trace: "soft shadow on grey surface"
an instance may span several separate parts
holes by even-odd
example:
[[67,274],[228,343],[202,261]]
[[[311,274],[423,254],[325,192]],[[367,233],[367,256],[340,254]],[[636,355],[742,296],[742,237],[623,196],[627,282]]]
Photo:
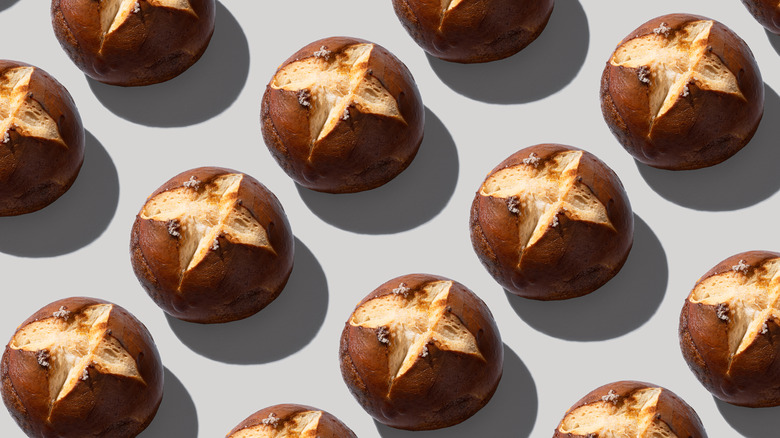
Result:
[[309,209],[324,221],[341,229],[363,234],[391,234],[412,229],[430,220],[442,211],[449,201],[455,189],[459,171],[459,164],[456,145],[445,124],[426,106],[424,139],[417,155],[409,167],[394,179],[379,188],[363,192],[347,194],[333,194],[316,192],[297,185],[300,196]]
[[760,438],[777,437],[780,429],[780,407],[758,408],[750,408],[735,406],[713,397],[715,401],[718,409],[725,420],[738,432],[746,438]]
[[164,390],[162,403],[153,421],[138,437],[143,438],[193,438],[198,436],[198,423],[196,407],[192,398],[182,383],[169,369],[164,368]]
[[619,273],[606,284],[594,292],[579,298],[557,301],[539,301],[522,298],[505,291],[508,301],[519,317],[538,331],[557,338],[576,341],[599,341],[618,337],[639,328],[653,316],[662,302],[668,283],[668,262],[662,244],[647,223],[634,214],[635,226],[633,247],[626,262]]
[[165,314],[169,324],[175,334],[184,344],[197,353],[214,360],[226,363],[241,364],[257,364],[273,362],[284,358],[304,348],[315,336],[324,322],[328,304],[328,288],[325,273],[314,255],[300,240],[295,238],[294,268],[287,285],[278,298],[258,313],[246,319],[222,324],[201,324],[185,322]]
[[119,179],[116,167],[104,146],[88,131],[86,131],[84,163],[76,180],[70,189],[55,202],[39,211],[14,217],[0,217],[0,252],[25,257],[50,257],[70,253],[87,245],[99,237],[109,225],[117,209],[119,194]]
[[105,107],[122,118],[142,125],[159,127],[188,126],[207,120],[219,114],[229,107],[238,97],[246,82],[249,69],[249,48],[247,39],[237,20],[221,3],[217,2],[215,31],[208,47],[201,59],[179,76],[163,83],[139,87],[123,87],[104,84],[88,77],[88,83],[94,94]]
[[765,30],[766,33],[769,41],[772,46],[779,55],[780,53],[780,35],[777,35],[767,30]]
[[10,7],[19,1],[17,0],[0,0],[0,11],[2,11]]
[[536,422],[538,410],[538,396],[535,383],[529,370],[513,350],[504,343],[504,364],[503,375],[495,394],[487,405],[470,418],[462,423],[448,428],[430,431],[408,431],[395,429],[375,421],[376,426],[381,437],[386,438],[471,438],[483,436],[498,437],[529,438]]
[[777,164],[780,160],[780,122],[780,97],[771,87],[765,84],[765,108],[763,118],[752,140],[738,153],[720,164],[702,169],[678,171],[661,170],[636,162],[640,174],[652,189],[666,199],[679,205],[697,210],[710,211],[730,211],[752,206],[770,197],[780,189],[780,181]]
[[589,43],[589,31],[587,18],[581,3],[576,0],[557,1],[547,26],[537,39],[518,53],[506,59],[486,63],[464,64],[449,62],[427,55],[430,65],[439,78],[453,90],[467,97],[480,101],[503,104],[524,103],[536,101],[551,95],[562,89],[574,79],[583,65],[587,54]]

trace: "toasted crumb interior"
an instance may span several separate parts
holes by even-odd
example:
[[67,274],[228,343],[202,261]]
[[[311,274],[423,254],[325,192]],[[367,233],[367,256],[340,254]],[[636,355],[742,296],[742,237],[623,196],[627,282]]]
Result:
[[164,222],[175,221],[181,240],[179,251],[180,259],[180,267],[182,274],[198,265],[209,252],[218,249],[215,240],[222,235],[231,242],[266,248],[273,251],[264,228],[238,198],[238,192],[243,178],[243,174],[229,174],[221,176],[206,184],[198,183],[190,187],[181,187],[161,193],[147,202],[140,214],[141,218]]
[[241,430],[231,435],[229,438],[317,438],[319,424],[322,413],[321,411],[305,411],[283,420],[280,419],[275,425],[271,424],[262,424]]
[[503,169],[490,176],[481,187],[480,195],[509,200],[514,197],[517,201],[519,224],[518,230],[520,245],[519,250],[521,257],[524,250],[532,245],[557,223],[555,216],[564,213],[571,219],[602,224],[612,227],[605,207],[588,187],[577,180],[578,169],[583,151],[568,151],[559,153],[537,165],[529,163]]
[[77,313],[73,313],[64,318],[52,317],[36,321],[24,327],[15,334],[10,343],[10,348],[20,350],[37,352],[44,350],[48,353],[49,383],[49,395],[52,403],[66,396],[84,376],[85,370],[94,369],[101,373],[129,377],[144,382],[138,371],[135,360],[107,330],[107,325],[113,305],[101,304],[87,307]]
[[628,397],[618,398],[615,402],[609,401],[600,401],[580,407],[567,414],[558,429],[562,433],[588,436],[592,434],[598,438],[677,438],[666,423],[655,417],[657,403],[662,390],[658,388],[649,388],[636,391]]
[[5,70],[0,77],[0,141],[11,128],[23,136],[33,137],[56,141],[64,147],[67,147],[61,137],[56,122],[29,93],[29,87],[34,67],[18,67]]
[[391,378],[396,379],[403,375],[418,359],[427,355],[427,345],[434,342],[438,349],[459,352],[482,358],[474,336],[461,321],[458,317],[447,310],[447,302],[452,281],[438,281],[427,284],[419,290],[403,294],[389,294],[366,302],[354,312],[350,321],[350,325],[372,328],[384,327],[388,329],[389,367]]
[[308,90],[311,95],[310,102],[310,134],[313,144],[331,132],[340,121],[346,119],[345,115],[349,107],[354,107],[362,113],[383,115],[404,121],[395,100],[378,79],[368,72],[368,64],[374,48],[374,44],[355,44],[337,53],[328,52],[328,56],[312,56],[289,64],[283,68],[274,76],[271,87],[290,91]]
[[687,84],[694,82],[701,89],[717,91],[742,96],[735,75],[725,65],[719,57],[708,49],[709,37],[713,22],[708,20],[689,22],[679,30],[669,32],[668,36],[661,33],[653,33],[630,40],[616,50],[611,60],[612,65],[634,68],[645,66],[650,69],[650,111],[654,119],[663,115],[682,97],[687,94]]
[[745,272],[733,269],[705,279],[692,291],[689,302],[715,306],[721,305],[724,322],[728,324],[729,347],[732,359],[750,345],[762,332],[765,324],[771,319],[780,319],[780,259],[771,259]]

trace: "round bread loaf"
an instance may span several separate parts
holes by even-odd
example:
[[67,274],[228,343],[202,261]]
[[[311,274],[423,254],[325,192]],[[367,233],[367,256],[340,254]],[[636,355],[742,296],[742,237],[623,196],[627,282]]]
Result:
[[418,0],[393,0],[393,6],[398,17],[404,27],[417,44],[433,56],[449,61],[464,63],[488,62],[508,57],[520,51],[537,38],[545,28],[552,13],[554,0],[446,0],[440,1]]
[[639,162],[658,168],[673,170],[695,169],[715,165],[732,156],[749,142],[756,130],[763,114],[764,86],[758,67],[751,51],[743,40],[722,23],[697,15],[673,14],[654,18],[630,33],[618,46],[606,64],[602,77],[600,96],[603,116],[613,134],[627,151]]
[[376,44],[353,38],[333,37],[313,42],[294,54],[280,66],[268,85],[262,100],[261,120],[263,137],[273,157],[290,177],[303,187],[322,192],[341,193],[364,191],[383,185],[407,168],[415,156],[423,138],[425,112],[415,81],[405,65],[387,50]]
[[36,211],[52,203],[69,189],[78,175],[84,159],[85,135],[81,119],[74,102],[66,88],[44,71],[36,67],[16,61],[0,60],[0,216],[19,215]]
[[178,76],[196,62],[205,51],[214,32],[216,4],[214,0],[52,0],[51,13],[54,32],[62,47],[74,63],[89,77],[108,84],[126,86],[139,86],[163,82]]
[[154,417],[162,400],[164,372],[156,346],[146,327],[127,311],[118,305],[92,298],[74,297],[57,301],[42,308],[21,324],[6,347],[0,367],[0,377],[2,398],[12,417],[30,438],[73,438],[96,437],[131,438],[143,431]]
[[246,318],[263,309],[281,293],[292,271],[294,251],[294,238],[284,211],[278,200],[266,187],[250,176],[233,170],[213,167],[203,167],[183,172],[165,183],[150,196],[138,214],[132,229],[130,251],[134,272],[148,294],[168,314],[183,320],[202,323],[220,323]]
[[510,156],[491,171],[474,197],[470,218],[471,241],[477,256],[496,281],[509,292],[523,297],[541,300],[557,300],[578,297],[592,292],[607,282],[622,268],[633,244],[633,215],[627,195],[618,177],[607,165],[588,152],[567,146],[554,144],[540,144],[523,149]]
[[780,314],[780,253],[765,251],[750,251],[731,256],[714,267],[699,279],[686,300],[681,313],[679,335],[682,352],[690,368],[699,380],[715,397],[732,404],[751,407],[780,406]]
[[352,394],[368,413],[379,422],[399,429],[424,430],[443,428],[462,422],[478,411],[490,400],[498,385],[503,370],[503,347],[496,323],[484,302],[462,284],[442,277],[425,274],[410,274],[393,279],[380,286],[361,301],[345,325],[341,338],[340,355],[342,376]]

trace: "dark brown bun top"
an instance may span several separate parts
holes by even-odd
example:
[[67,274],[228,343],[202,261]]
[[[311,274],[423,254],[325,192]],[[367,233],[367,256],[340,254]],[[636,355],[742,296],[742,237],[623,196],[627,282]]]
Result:
[[44,207],[62,195],[73,183],[83,162],[85,134],[81,119],[74,102],[65,87],[42,69],[21,62],[0,60],[0,122],[0,216],[16,215],[31,212]]
[[780,337],[780,253],[765,251],[750,251],[734,255],[717,264],[698,281],[686,300],[681,313],[679,335],[682,352],[691,369],[703,385],[717,398],[736,405],[755,407],[780,406],[780,348],[777,341]]
[[151,422],[162,399],[163,383],[163,367],[154,342],[146,327],[131,314],[120,306],[94,298],[74,297],[53,302],[36,312],[21,324],[6,347],[0,368],[3,401],[17,423],[30,437],[72,437],[76,438],[104,436],[127,438],[136,436]]
[[146,85],[165,81],[178,75],[195,62],[205,50],[214,30],[216,7],[215,0],[138,0],[134,3],[127,0],[52,0],[51,13],[54,31],[62,47],[77,66],[87,75],[99,81],[110,84],[128,86]]
[[131,233],[131,259],[136,276],[154,301],[165,311],[175,317],[192,322],[209,323],[226,322],[247,317],[261,310],[280,294],[292,271],[294,255],[294,237],[282,205],[273,193],[253,177],[234,170],[215,167],[203,167],[182,172],[163,184],[151,194],[138,214]]
[[379,422],[401,429],[422,430],[442,428],[464,421],[487,403],[495,391],[503,371],[503,346],[497,326],[489,309],[483,301],[462,284],[443,277],[427,274],[410,274],[393,279],[381,285],[361,300],[345,325],[342,335],[340,351],[342,375],[350,390],[365,410]]
[[777,0],[742,0],[743,3],[758,22],[767,30],[775,34],[780,34],[780,5]]
[[742,39],[722,23],[702,16],[683,14],[672,14],[655,18],[640,26],[621,41],[607,63],[602,76],[601,93],[602,112],[610,129],[624,147],[639,161],[654,167],[676,170],[701,168],[719,163],[734,154],[748,142],[754,133],[763,114],[764,86],[757,64],[750,49]]
[[603,162],[587,151],[559,144],[540,144],[520,150],[503,161],[490,172],[476,194],[471,208],[470,227],[472,244],[481,262],[498,282],[509,291],[524,297],[543,300],[566,299],[587,294],[604,284],[620,270],[630,251],[633,241],[633,215],[628,197],[618,176]]
[[706,438],[707,434],[695,410],[670,390],[649,383],[634,381],[619,381],[599,387],[582,398],[569,409],[556,430],[552,438],[605,438],[617,436],[636,437],[690,438]]
[[546,25],[553,10],[554,0],[449,0],[441,1],[419,0],[392,0],[396,14],[407,31],[418,44],[431,55],[449,61],[467,63],[494,61],[513,55],[536,39]]
[[368,190],[384,184],[405,169],[412,161],[422,141],[425,115],[421,97],[412,75],[402,62],[382,46],[361,39],[346,37],[332,37],[316,41],[300,49],[281,65],[269,83],[263,97],[261,119],[264,139],[272,155],[289,176],[302,186],[318,191],[340,193]]
[[356,438],[355,433],[333,415],[329,413],[310,406],[294,404],[280,404],[262,409],[248,417],[227,434],[225,438],[273,438],[277,437],[304,438]]

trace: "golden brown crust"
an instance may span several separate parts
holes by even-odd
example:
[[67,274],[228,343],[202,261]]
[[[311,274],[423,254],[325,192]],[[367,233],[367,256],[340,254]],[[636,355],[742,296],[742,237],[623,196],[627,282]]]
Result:
[[[11,125],[7,131],[0,132],[0,216],[10,216],[28,213],[41,209],[53,202],[68,190],[76,179],[84,159],[85,135],[81,119],[71,95],[58,81],[41,69],[16,61],[0,60],[0,77],[17,68],[33,68],[26,90],[27,94],[26,101],[40,106],[41,110],[46,113],[56,127],[59,139],[45,138],[30,135]],[[10,96],[0,96],[4,100]]]
[[411,37],[427,52],[434,56],[448,61],[464,63],[488,62],[508,57],[520,51],[537,38],[544,29],[552,13],[554,4],[553,0],[465,0],[445,10],[442,2],[427,0],[393,0],[394,9],[400,21]]
[[[702,20],[714,21],[706,43],[708,52],[716,56],[719,62],[735,76],[741,96],[703,86],[697,78],[690,82],[677,102],[663,114],[654,119],[650,103],[651,81],[646,79],[644,83],[639,68],[613,64],[611,56],[603,71],[600,94],[603,117],[613,134],[623,146],[636,160],[654,167],[673,170],[695,169],[715,165],[725,160],[737,152],[749,142],[756,130],[763,114],[764,86],[757,64],[750,49],[742,39],[722,23],[700,16],[684,14],[671,14],[652,19],[632,32],[618,44],[616,51],[629,41],[657,34],[663,29],[673,35],[691,23]],[[649,71],[643,77],[652,78],[653,73]]]
[[[162,400],[163,384],[163,369],[158,351],[150,334],[144,325],[123,308],[114,304],[107,322],[106,335],[119,342],[122,348],[133,359],[142,380],[119,375],[101,372],[99,366],[88,367],[88,378],[80,379],[72,391],[52,403],[49,391],[49,382],[52,366],[41,366],[35,352],[12,348],[10,342],[6,347],[0,369],[3,400],[12,416],[29,437],[96,437],[110,436],[119,438],[134,437],[144,430],[153,419]],[[94,298],[75,297],[56,301],[42,308],[21,324],[14,336],[31,323],[51,318],[55,312],[65,309],[73,314],[77,314],[87,307],[111,303]]]
[[99,81],[112,85],[131,86],[147,85],[166,81],[182,73],[197,61],[205,51],[214,30],[216,7],[215,0],[188,0],[191,11],[168,7],[146,0],[137,1],[138,12],[132,12],[111,32],[105,33],[101,23],[101,2],[90,0],[52,0],[51,14],[54,31],[61,45],[72,60],[85,74]]
[[[597,289],[619,272],[628,256],[633,242],[633,216],[627,195],[617,175],[596,157],[584,150],[576,171],[577,182],[588,189],[605,210],[608,224],[578,220],[568,211],[562,210],[557,215],[557,225],[549,229],[534,243],[521,251],[519,225],[523,218],[523,211],[515,215],[507,206],[507,198],[481,195],[482,185],[475,195],[470,214],[470,227],[472,246],[483,265],[499,284],[510,292],[528,298],[543,300],[566,299],[584,295]],[[561,154],[580,149],[554,144],[541,144],[522,149],[509,157],[492,170],[485,180],[502,170],[525,165],[523,161],[536,156],[540,167]]]
[[218,178],[230,174],[244,175],[237,193],[239,204],[246,209],[265,231],[271,249],[229,240],[220,234],[201,262],[183,273],[180,263],[181,238],[171,235],[168,222],[144,217],[139,213],[132,228],[130,248],[132,266],[139,281],[155,303],[172,316],[187,321],[203,323],[219,323],[241,319],[253,315],[268,305],[281,293],[289,278],[293,267],[294,237],[282,206],[274,194],[254,178],[233,170],[213,167],[204,167],[182,172],[164,184],[148,197],[147,202],[161,194],[182,188],[193,178],[205,187]]
[[[434,337],[427,343],[423,353],[412,359],[412,364],[404,373],[394,376],[390,369],[391,344],[396,341],[382,342],[378,336],[381,329],[355,325],[348,321],[342,333],[340,348],[340,359],[342,375],[350,391],[365,410],[379,422],[399,429],[424,430],[443,428],[462,422],[478,411],[489,401],[496,389],[502,373],[503,347],[498,329],[488,308],[475,294],[459,283],[453,281],[446,302],[446,314],[453,315],[474,336],[479,356],[443,347]],[[410,274],[388,281],[369,294],[356,306],[356,310],[369,301],[395,295],[401,285],[409,289],[408,294],[412,296],[432,283],[452,281],[443,277],[426,274]]]
[[315,435],[319,438],[356,438],[356,434],[337,418],[328,412],[307,405],[291,404],[279,404],[262,409],[249,416],[227,434],[225,438],[230,438],[238,432],[244,429],[256,427],[268,423],[269,418],[273,420],[273,424],[268,424],[269,427],[279,428],[284,426],[284,424],[298,414],[313,412],[321,413],[317,427],[314,431]]
[[635,381],[619,381],[602,386],[585,395],[568,410],[561,423],[554,433],[553,438],[602,438],[598,433],[582,434],[564,432],[562,426],[567,416],[571,413],[580,408],[590,405],[605,403],[605,398],[615,401],[606,401],[606,403],[614,403],[617,407],[638,391],[650,389],[661,389],[656,405],[647,411],[648,416],[652,415],[654,422],[664,423],[677,438],[706,438],[707,434],[700,419],[694,409],[673,392],[667,389],[650,383]]
[[276,74],[292,63],[314,57],[323,47],[328,51],[327,58],[336,57],[351,47],[362,44],[374,44],[368,63],[367,75],[376,79],[395,101],[402,119],[359,110],[355,104],[349,106],[347,115],[338,122],[330,133],[319,139],[311,138],[310,119],[313,109],[300,103],[299,92],[272,86],[274,79],[269,82],[263,97],[261,109],[261,121],[263,137],[273,157],[291,178],[304,187],[318,191],[333,193],[345,193],[363,191],[381,186],[395,177],[410,165],[422,141],[424,126],[424,107],[414,79],[404,64],[383,47],[364,40],[344,37],[332,37],[313,42],[295,53],[280,66]]
[[694,291],[705,281],[714,277],[729,275],[741,266],[747,266],[744,272],[748,274],[766,262],[780,257],[780,253],[765,251],[750,251],[734,255],[719,263],[698,280],[681,311],[679,333],[681,351],[689,367],[705,388],[718,398],[731,404],[752,407],[780,406],[780,348],[775,341],[780,334],[779,320],[770,316],[765,325],[766,329],[741,351],[733,353],[729,340],[731,325],[736,323],[736,317],[732,313],[722,314],[734,309],[718,309],[719,305],[692,301]]
[[742,2],[758,22],[767,30],[775,34],[780,34],[780,6],[776,0],[742,0]]

